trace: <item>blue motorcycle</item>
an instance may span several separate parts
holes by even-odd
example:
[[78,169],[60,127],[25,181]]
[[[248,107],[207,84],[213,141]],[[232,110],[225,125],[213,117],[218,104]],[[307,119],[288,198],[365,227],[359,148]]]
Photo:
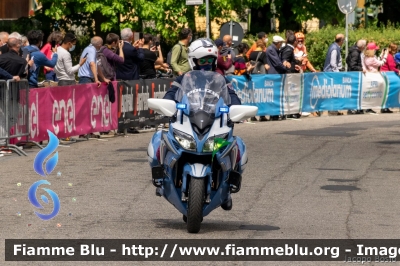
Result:
[[234,105],[229,107],[230,103],[230,98],[225,78],[218,73],[206,71],[192,71],[185,74],[181,83],[181,87],[176,94],[176,102],[164,99],[148,99],[149,108],[170,118],[169,130],[161,130],[154,134],[148,148],[148,158],[152,173],[152,182],[157,187],[155,195],[162,196],[172,204],[183,214],[183,219],[187,224],[188,233],[198,233],[200,229],[203,218],[219,206],[223,207],[231,198],[231,193],[238,193],[241,187],[242,174],[247,162],[247,156],[246,147],[240,138],[233,136],[234,123],[255,116],[259,108],[252,106]]

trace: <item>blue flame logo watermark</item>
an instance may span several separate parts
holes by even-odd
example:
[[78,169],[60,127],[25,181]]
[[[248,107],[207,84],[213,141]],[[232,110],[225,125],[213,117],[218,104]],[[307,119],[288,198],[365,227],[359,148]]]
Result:
[[[38,152],[34,161],[34,169],[36,173],[44,177],[48,176],[53,171],[57,164],[58,160],[58,151],[52,157],[48,159],[44,166],[43,165],[47,157],[48,157],[54,152],[55,152],[59,144],[59,140],[57,138],[52,132],[48,130],[49,139],[49,143],[45,148]],[[47,192],[53,202],[53,211],[49,214],[42,214],[35,211],[36,215],[43,220],[49,220],[55,217],[58,213],[60,209],[60,202],[58,197],[56,193],[52,190],[45,188],[41,188],[46,192]],[[43,206],[41,205],[36,197],[36,193],[39,186],[43,184],[50,185],[52,184],[46,180],[41,180],[34,183],[30,188],[28,192],[28,198],[32,205],[39,209],[43,209]],[[45,195],[41,195],[41,199],[44,203],[49,204],[49,199]]]

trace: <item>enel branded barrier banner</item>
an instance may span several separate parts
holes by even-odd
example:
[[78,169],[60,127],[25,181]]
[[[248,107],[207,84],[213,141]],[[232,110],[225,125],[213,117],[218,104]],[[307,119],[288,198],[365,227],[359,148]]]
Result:
[[400,79],[398,75],[393,72],[370,73],[354,72],[341,72],[337,73],[331,72],[323,73],[311,73],[279,75],[272,74],[262,75],[251,75],[251,80],[247,80],[245,76],[226,76],[231,82],[234,89],[242,101],[242,104],[253,105],[259,108],[257,115],[275,115],[294,114],[303,111],[309,112],[359,109],[382,108],[400,107]]
[[[47,130],[51,130],[59,138],[63,138],[80,135],[117,129],[118,126],[117,115],[118,108],[116,102],[112,104],[109,100],[107,85],[102,84],[99,88],[95,83],[87,84],[57,87],[51,87],[31,89],[29,97],[30,101],[29,105],[30,127],[30,139],[34,141],[48,140]],[[115,93],[116,95],[116,87],[117,83],[113,82]]]

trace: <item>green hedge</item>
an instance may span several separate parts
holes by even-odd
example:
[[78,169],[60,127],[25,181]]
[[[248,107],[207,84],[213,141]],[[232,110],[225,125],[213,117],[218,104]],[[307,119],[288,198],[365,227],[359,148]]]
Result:
[[[329,45],[333,42],[336,34],[341,33],[345,34],[345,28],[334,26],[326,26],[318,31],[305,34],[306,37],[305,42],[306,48],[307,46],[308,57],[310,61],[317,70],[322,70]],[[365,29],[361,28],[353,30],[349,28],[349,38],[348,40],[349,48],[354,45],[357,40],[364,39],[368,42],[376,42],[381,49],[388,47],[392,42],[400,46],[400,28],[396,28],[395,26],[390,25],[385,28],[381,27],[382,28],[373,27]],[[273,35],[279,35],[285,39],[285,33],[268,34],[269,41],[268,45],[272,44],[272,39]],[[250,36],[242,41],[251,45],[256,38],[253,36]],[[342,56],[343,64],[345,64],[345,44],[342,45]],[[380,51],[377,52],[379,55]]]

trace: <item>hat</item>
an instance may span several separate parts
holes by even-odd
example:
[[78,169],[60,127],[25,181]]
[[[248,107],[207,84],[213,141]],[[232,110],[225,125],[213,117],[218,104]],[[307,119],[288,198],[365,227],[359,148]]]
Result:
[[224,46],[224,43],[222,39],[216,39],[214,42],[217,47],[222,46]]
[[284,42],[284,39],[282,37],[278,36],[273,36],[273,43]]
[[365,49],[370,50],[379,50],[379,46],[377,46],[373,41],[372,43],[368,43],[367,48]]

